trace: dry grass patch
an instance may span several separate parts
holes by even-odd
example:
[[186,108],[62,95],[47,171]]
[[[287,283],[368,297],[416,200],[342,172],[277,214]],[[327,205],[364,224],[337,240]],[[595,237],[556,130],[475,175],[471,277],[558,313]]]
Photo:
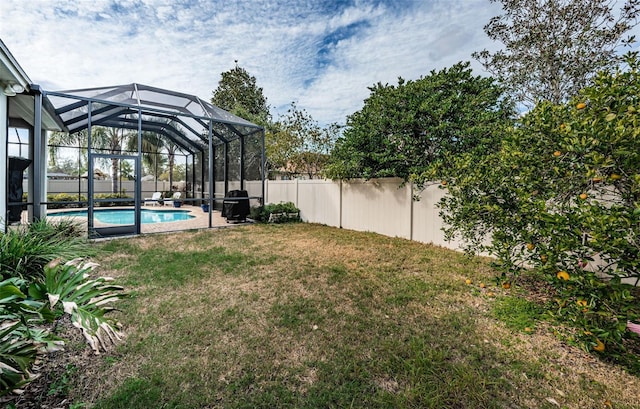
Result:
[[[145,407],[206,408],[304,407],[420,408],[554,408],[557,404],[569,408],[601,407],[607,399],[617,408],[632,408],[636,403],[632,392],[640,387],[639,379],[560,343],[543,324],[529,335],[494,318],[494,306],[512,293],[489,285],[485,290],[465,283],[465,278],[489,283],[493,275],[486,260],[404,240],[319,226],[301,225],[258,226],[142,237],[105,243],[102,265],[118,271],[120,280],[134,295],[124,303],[120,317],[129,336],[116,355],[105,358],[105,364],[90,373],[74,394],[76,401],[95,402],[96,408],[141,408]],[[497,297],[486,296],[491,290]]]

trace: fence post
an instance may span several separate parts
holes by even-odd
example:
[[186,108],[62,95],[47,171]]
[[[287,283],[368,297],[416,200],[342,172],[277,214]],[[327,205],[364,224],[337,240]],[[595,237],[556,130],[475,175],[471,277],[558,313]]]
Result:
[[344,180],[340,179],[339,184],[339,229],[343,227],[342,219],[343,221],[343,181]]
[[297,178],[296,177],[294,186],[295,188],[295,206],[298,207],[299,207],[299,179]]

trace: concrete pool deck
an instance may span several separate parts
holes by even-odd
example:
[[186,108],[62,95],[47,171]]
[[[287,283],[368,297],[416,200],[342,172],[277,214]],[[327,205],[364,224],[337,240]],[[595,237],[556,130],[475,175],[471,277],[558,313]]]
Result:
[[[189,215],[194,216],[192,219],[172,222],[153,223],[141,224],[141,234],[165,233],[166,232],[181,231],[195,229],[205,229],[209,227],[209,213],[205,212],[198,206],[183,205],[180,209],[169,207],[143,206],[142,209],[157,211],[184,210],[189,211]],[[247,223],[227,223],[225,218],[222,217],[220,211],[213,210],[212,213],[212,227],[223,227],[246,224]],[[86,210],[86,208],[72,208],[68,209],[49,209],[46,213],[59,213],[72,212],[82,210]],[[87,225],[87,220],[85,216],[70,216],[69,218],[76,220],[86,227]],[[111,210],[124,209],[131,209],[131,207],[106,207],[97,209]],[[102,223],[95,221],[95,227],[109,227],[114,225]],[[23,212],[22,219],[26,221],[26,212]]]

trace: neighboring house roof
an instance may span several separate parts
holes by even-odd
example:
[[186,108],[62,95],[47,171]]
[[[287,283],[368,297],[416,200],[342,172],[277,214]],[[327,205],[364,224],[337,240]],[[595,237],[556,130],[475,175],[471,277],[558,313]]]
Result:
[[271,171],[277,173],[298,175],[299,174],[310,174],[317,175],[322,171],[323,167],[320,163],[314,163],[310,164],[303,160],[297,163],[290,161],[287,162],[286,166],[275,169]]
[[49,179],[72,179],[77,178],[77,176],[73,176],[65,173],[59,172],[49,172],[48,171],[47,176]]
[[[94,179],[106,179],[107,177],[107,175],[99,169],[95,168],[93,174],[94,172]],[[87,179],[88,177],[88,172],[84,172],[81,176],[81,178],[83,178]]]

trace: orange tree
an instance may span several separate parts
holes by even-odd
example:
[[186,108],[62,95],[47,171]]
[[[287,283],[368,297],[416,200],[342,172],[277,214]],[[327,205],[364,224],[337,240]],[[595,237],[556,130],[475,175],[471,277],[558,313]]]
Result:
[[494,151],[481,154],[472,152],[458,156],[452,168],[421,175],[426,178],[436,175],[446,178],[449,194],[441,203],[442,215],[449,226],[446,232],[466,239],[470,250],[487,250],[496,256],[505,280],[513,280],[522,269],[533,268],[544,275],[554,289],[552,313],[575,325],[571,337],[587,349],[602,352],[612,357],[621,356],[628,339],[637,337],[626,329],[628,320],[638,322],[640,309],[637,288],[640,278],[640,129],[640,64],[637,53],[627,54],[625,68],[598,74],[592,84],[565,104],[540,103],[522,118]]

